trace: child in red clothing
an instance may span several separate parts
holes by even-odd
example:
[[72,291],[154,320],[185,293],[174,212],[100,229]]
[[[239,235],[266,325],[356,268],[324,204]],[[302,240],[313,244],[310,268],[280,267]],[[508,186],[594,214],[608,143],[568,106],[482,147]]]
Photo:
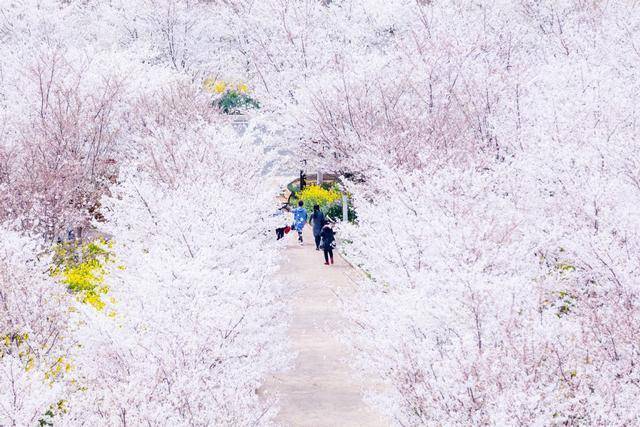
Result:
[[288,225],[284,226],[286,227],[281,227],[276,229],[276,232],[277,240],[279,240],[283,238],[285,234],[287,234],[291,231],[291,227]]

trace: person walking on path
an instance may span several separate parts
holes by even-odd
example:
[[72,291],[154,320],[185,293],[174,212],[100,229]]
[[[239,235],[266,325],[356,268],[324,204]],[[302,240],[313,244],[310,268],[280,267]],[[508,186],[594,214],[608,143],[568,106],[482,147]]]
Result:
[[320,250],[321,235],[322,229],[326,222],[325,215],[320,211],[320,207],[316,204],[313,208],[313,212],[308,222],[313,225],[313,233],[315,241],[316,246],[316,250]]
[[335,234],[333,230],[330,226],[326,225],[322,228],[321,235],[322,241],[322,245],[324,253],[325,265],[329,265],[334,263],[333,250],[335,243]]
[[298,203],[298,207],[293,212],[294,216],[294,220],[293,227],[298,233],[298,239],[301,246],[303,243],[303,230],[306,223],[308,219],[308,215],[306,209],[303,207],[304,203],[301,199]]

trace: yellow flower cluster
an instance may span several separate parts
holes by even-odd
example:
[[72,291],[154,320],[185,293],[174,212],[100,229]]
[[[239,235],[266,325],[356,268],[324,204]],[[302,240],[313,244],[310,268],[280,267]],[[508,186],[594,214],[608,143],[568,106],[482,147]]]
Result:
[[235,83],[226,82],[222,80],[218,80],[213,78],[208,78],[203,81],[203,86],[205,90],[210,93],[221,94],[227,91],[235,91],[242,94],[246,94],[249,92],[249,88],[247,84],[241,82]]
[[[104,283],[107,272],[106,265],[113,262],[112,243],[102,239],[94,242],[78,245],[72,243],[60,244],[55,248],[54,263],[51,275],[60,279],[72,293],[76,294],[79,300],[83,303],[89,304],[99,311],[103,310],[106,304],[102,297],[108,293],[109,289]],[[116,313],[110,312],[109,316],[113,317]]]
[[298,199],[303,200],[305,208],[308,210],[312,210],[314,205],[318,205],[323,208],[332,204],[341,199],[342,195],[340,191],[334,188],[328,190],[320,186],[314,185],[309,185],[297,194]]

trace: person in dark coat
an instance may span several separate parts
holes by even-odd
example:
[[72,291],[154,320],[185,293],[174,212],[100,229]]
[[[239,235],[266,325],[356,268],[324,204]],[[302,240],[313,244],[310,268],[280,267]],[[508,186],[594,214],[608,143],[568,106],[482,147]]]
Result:
[[320,246],[321,236],[322,229],[326,222],[325,215],[320,211],[320,207],[316,204],[313,208],[313,212],[309,219],[309,223],[313,225],[313,233],[315,241],[316,246],[316,250],[320,250]]
[[335,243],[335,234],[333,230],[330,226],[326,225],[322,229],[321,234],[322,242],[322,246],[324,253],[325,265],[329,265],[334,263],[333,250]]

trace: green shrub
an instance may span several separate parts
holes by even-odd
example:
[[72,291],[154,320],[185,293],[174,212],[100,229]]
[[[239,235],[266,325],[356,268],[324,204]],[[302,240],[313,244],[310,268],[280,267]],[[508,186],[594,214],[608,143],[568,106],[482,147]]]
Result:
[[256,108],[256,109],[260,107],[258,102],[249,95],[233,90],[228,90],[219,98],[213,101],[214,105],[221,109],[226,114],[239,114],[243,109]]
[[[325,214],[329,217],[335,219],[342,219],[343,215],[343,206],[341,202],[335,203],[329,206],[326,210]],[[348,203],[347,210],[348,208],[348,221],[353,222],[357,219],[357,215],[355,211],[352,206]]]
[[218,108],[226,114],[239,114],[244,110],[251,108],[260,108],[259,102],[249,95],[249,88],[247,84],[243,83],[232,84],[221,80],[216,80],[212,78],[206,78],[203,83],[204,89],[208,92],[213,94],[212,105]]

